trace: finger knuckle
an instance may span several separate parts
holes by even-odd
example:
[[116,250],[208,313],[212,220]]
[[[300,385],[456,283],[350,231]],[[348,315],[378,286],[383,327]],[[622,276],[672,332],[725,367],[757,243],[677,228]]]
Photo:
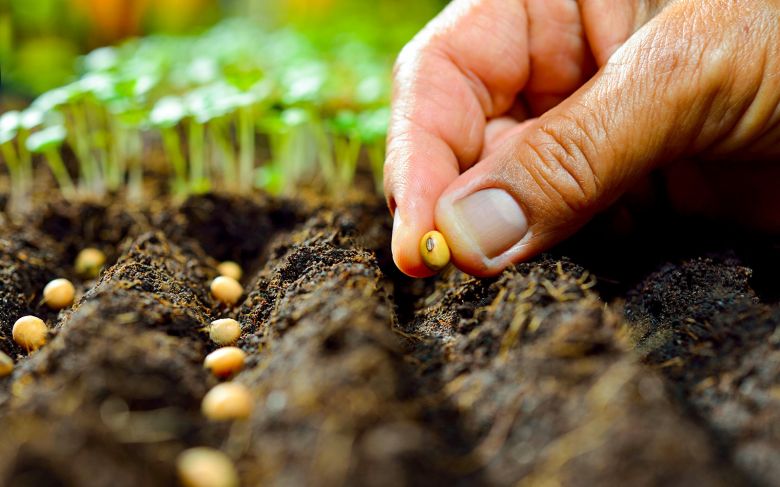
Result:
[[559,202],[566,206],[571,212],[580,213],[591,207],[602,191],[601,184],[592,162],[592,144],[585,130],[580,127],[581,123],[571,119],[565,119],[542,125],[534,137],[529,139],[527,145],[529,156],[523,163],[530,175],[541,189],[547,194],[548,198]]

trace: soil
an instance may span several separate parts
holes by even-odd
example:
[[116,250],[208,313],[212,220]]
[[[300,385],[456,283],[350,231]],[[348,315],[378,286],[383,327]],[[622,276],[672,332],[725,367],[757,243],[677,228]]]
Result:
[[[321,201],[208,195],[177,203],[160,200],[139,205],[51,201],[23,224],[0,219],[0,349],[17,361],[13,374],[0,380],[0,486],[167,486],[175,484],[175,458],[185,448],[204,445],[221,449],[234,459],[244,485],[780,485],[780,287],[777,283],[780,247],[773,238],[735,233],[702,221],[684,220],[662,213],[637,217],[632,231],[599,220],[556,250],[490,279],[474,279],[450,267],[434,279],[412,280],[395,271],[389,252],[390,220],[382,203],[366,196],[336,205]],[[250,419],[229,423],[208,422],[200,412],[201,398],[218,381],[202,368],[203,357],[214,348],[205,330],[210,320],[231,316],[242,324],[239,346],[249,355],[245,369],[233,379],[249,387],[256,403]],[[245,298],[233,308],[221,307],[207,291],[218,261],[237,260],[244,269]],[[45,319],[51,331],[48,345],[29,356],[10,339],[13,322],[26,313]],[[72,309],[49,312],[39,299],[45,282],[62,275],[76,282],[79,296]],[[86,245],[103,249],[110,260],[97,280],[84,282],[73,275],[73,257]]]

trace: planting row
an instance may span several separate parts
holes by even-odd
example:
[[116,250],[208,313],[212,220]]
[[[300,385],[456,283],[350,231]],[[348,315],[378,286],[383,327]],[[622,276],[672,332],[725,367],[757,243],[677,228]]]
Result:
[[[668,267],[651,276],[629,298],[626,321],[598,299],[591,274],[567,260],[547,258],[510,269],[494,280],[477,280],[450,269],[434,280],[410,282],[392,274],[386,249],[389,222],[374,217],[381,206],[355,205],[334,210],[320,209],[301,220],[293,207],[271,202],[198,197],[168,215],[145,215],[167,230],[165,235],[139,223],[96,281],[74,278],[75,239],[46,237],[33,228],[17,229],[0,240],[4,250],[0,347],[17,364],[10,376],[0,379],[0,426],[8,434],[0,445],[0,476],[4,483],[101,485],[109,478],[121,485],[170,485],[176,474],[191,485],[234,485],[238,478],[250,485],[267,483],[388,485],[459,481],[482,485],[553,482],[572,484],[660,484],[669,479],[696,484],[773,483],[778,451],[772,435],[777,428],[777,307],[759,304],[748,284],[749,272],[737,262],[696,261]],[[30,313],[49,323],[49,343],[30,355],[10,337],[13,321]],[[251,212],[264,237],[232,255],[223,243],[241,238],[246,215],[227,217],[221,230],[206,223],[215,209]],[[57,313],[40,298],[47,283],[60,276],[70,277],[84,293],[73,306]],[[68,211],[41,219],[41,226],[56,236]],[[292,231],[275,226],[281,215],[302,222]],[[108,237],[128,230],[110,231],[93,220],[87,227]],[[136,218],[114,218],[122,229],[125,225]],[[212,257],[239,261],[218,266]],[[677,298],[665,291],[673,284]]]

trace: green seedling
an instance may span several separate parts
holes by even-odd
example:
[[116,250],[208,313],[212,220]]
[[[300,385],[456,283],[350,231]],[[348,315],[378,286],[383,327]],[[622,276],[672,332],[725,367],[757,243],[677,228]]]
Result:
[[54,176],[58,183],[63,194],[67,198],[72,198],[75,194],[75,186],[59,153],[59,149],[66,137],[66,131],[62,126],[58,125],[45,128],[37,132],[31,134],[26,140],[26,148],[32,153],[38,153],[43,155]]
[[157,78],[149,74],[130,79],[122,78],[115,78],[114,98],[105,102],[110,115],[109,119],[113,134],[111,158],[104,171],[108,184],[109,189],[116,190],[124,178],[125,170],[128,177],[128,193],[131,198],[138,199],[142,198],[143,180],[143,152],[142,131],[149,117],[146,101],[147,95],[157,82]]
[[177,127],[187,114],[185,106],[182,100],[176,97],[166,97],[159,100],[149,114],[149,123],[159,130],[166,155],[174,170],[174,178],[173,187],[174,193],[180,196],[186,194],[188,186],[187,180],[188,168],[183,152],[180,138]]
[[323,125],[317,133],[320,152],[319,160],[327,188],[334,197],[344,196],[353,182],[358,160],[360,153],[361,142],[358,133],[358,119],[355,113],[351,111],[341,111]]
[[20,121],[20,115],[18,111],[9,111],[4,113],[0,117],[0,150],[8,170],[11,183],[11,205],[14,210],[24,210],[27,205],[27,192],[30,182],[27,175],[22,170],[17,149],[14,143],[19,129]]
[[389,108],[383,107],[378,109],[365,111],[358,115],[359,120],[358,127],[359,135],[363,143],[366,150],[367,156],[374,180],[375,189],[381,193],[383,186],[383,176],[385,153],[385,141],[387,134],[389,119]]
[[290,191],[303,181],[304,177],[315,172],[317,156],[313,127],[319,123],[309,111],[299,108],[293,108],[278,112],[273,112],[267,115],[261,122],[261,130],[268,135],[271,158],[268,164],[256,172],[256,185],[272,194],[277,194]]
[[[389,56],[364,42],[337,40],[327,37],[310,39],[288,29],[270,33],[248,22],[233,19],[224,22],[195,37],[155,36],[133,40],[121,46],[97,49],[81,59],[82,77],[78,81],[40,96],[10,142],[2,144],[4,153],[14,148],[13,156],[3,155],[17,174],[32,166],[25,139],[41,127],[62,125],[66,131],[66,141],[78,158],[78,191],[99,194],[129,185],[128,195],[139,197],[144,173],[143,136],[150,128],[160,132],[165,159],[172,165],[171,187],[176,195],[205,192],[214,187],[249,192],[257,185],[272,193],[291,192],[299,185],[320,182],[335,196],[343,195],[352,183],[360,157],[366,155],[378,183],[381,176],[387,110],[382,108],[389,98]],[[64,122],[50,122],[49,117],[64,114]],[[265,156],[267,148],[271,158],[258,164],[258,155]],[[267,139],[267,147],[256,145]]]

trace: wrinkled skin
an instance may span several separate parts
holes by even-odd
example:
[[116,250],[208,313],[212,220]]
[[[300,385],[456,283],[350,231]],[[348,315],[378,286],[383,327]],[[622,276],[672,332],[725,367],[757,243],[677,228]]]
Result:
[[[591,218],[643,184],[652,170],[663,173],[671,201],[680,211],[708,214],[770,231],[780,231],[780,98],[780,0],[455,0],[405,47],[396,63],[392,115],[385,172],[385,193],[394,216],[393,253],[398,268],[412,276],[430,276],[417,251],[420,237],[427,231],[437,227],[450,243],[454,263],[468,273],[492,276],[508,265],[527,259],[571,235]],[[486,187],[503,189],[517,202],[527,221],[528,231],[521,240],[500,255],[488,257],[461,228],[453,203]]]

